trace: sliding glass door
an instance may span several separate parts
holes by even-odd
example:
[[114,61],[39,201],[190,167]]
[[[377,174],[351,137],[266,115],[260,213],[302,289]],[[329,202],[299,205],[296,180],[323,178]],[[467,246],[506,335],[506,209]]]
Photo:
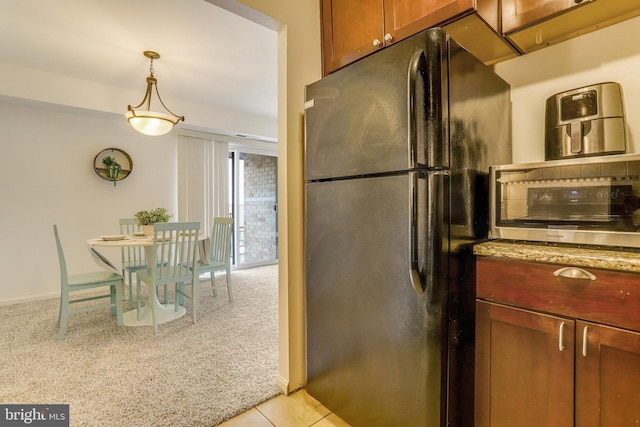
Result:
[[254,153],[235,149],[229,151],[230,213],[234,219],[233,254],[233,262],[237,269],[273,263],[277,262],[278,231],[277,226],[277,156]]

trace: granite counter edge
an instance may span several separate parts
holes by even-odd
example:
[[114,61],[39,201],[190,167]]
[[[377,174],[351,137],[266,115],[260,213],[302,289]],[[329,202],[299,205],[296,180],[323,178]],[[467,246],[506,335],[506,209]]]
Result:
[[619,250],[597,249],[540,245],[525,243],[498,241],[489,241],[474,246],[474,254],[478,256],[488,256],[505,258],[524,261],[558,264],[605,269],[609,270],[640,273],[640,252]]

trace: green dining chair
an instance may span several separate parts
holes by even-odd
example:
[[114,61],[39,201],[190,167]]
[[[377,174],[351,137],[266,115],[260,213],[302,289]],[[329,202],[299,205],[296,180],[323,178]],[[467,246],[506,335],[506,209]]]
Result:
[[[123,326],[123,310],[122,299],[123,277],[117,273],[106,271],[101,271],[72,275],[68,274],[63,250],[58,233],[57,224],[53,226],[59,260],[61,279],[61,296],[58,320],[58,340],[64,339],[69,315],[102,309],[111,308],[112,315],[116,317],[117,326]],[[109,293],[96,295],[83,292],[91,289],[108,287]],[[111,301],[107,304],[82,304],[85,302],[107,298]]]
[[[199,260],[196,264],[196,271],[198,279],[201,274],[208,273],[210,274],[211,285],[214,296],[217,296],[216,288],[226,286],[230,302],[233,302],[233,298],[231,280],[231,259],[230,255],[231,249],[232,223],[232,218],[222,217],[214,217],[210,240],[209,259]],[[223,270],[226,272],[226,282],[223,284],[217,284],[214,272]]]
[[[123,277],[127,277],[128,281],[129,292],[128,296],[129,302],[129,309],[133,309],[134,305],[133,288],[133,276],[137,271],[144,270],[148,268],[145,255],[145,249],[141,246],[129,246],[121,248],[121,255],[122,273]],[[136,218],[119,218],[120,234],[132,236],[136,232],[140,231]]]
[[[181,298],[185,297],[191,299],[192,318],[195,325],[196,321],[197,295],[195,286],[191,286],[191,292],[187,292],[184,288],[185,285],[195,283],[196,278],[194,265],[197,253],[197,246],[200,223],[195,222],[154,223],[154,231],[153,240],[151,269],[137,271],[136,276],[137,310],[138,320],[142,319],[142,302],[141,283],[145,283],[149,288],[149,295],[156,295],[159,287],[175,284],[175,310],[179,311]],[[158,335],[158,321],[155,304],[147,304],[147,308],[151,310],[154,333]]]

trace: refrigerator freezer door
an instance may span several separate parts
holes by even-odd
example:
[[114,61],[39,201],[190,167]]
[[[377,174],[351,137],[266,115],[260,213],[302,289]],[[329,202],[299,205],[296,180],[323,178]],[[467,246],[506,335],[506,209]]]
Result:
[[[447,292],[446,277],[437,285],[426,287],[423,293],[416,292],[411,280],[411,212],[412,175],[403,175],[311,183],[307,184],[307,295],[307,391],[351,425],[376,426],[441,426],[445,395],[443,357],[446,352],[446,304]],[[423,182],[418,187],[425,190],[428,186]]]
[[[391,49],[383,50],[334,73],[307,87],[305,108],[306,180],[311,181],[409,170],[424,165],[439,167],[447,162],[447,156],[442,143],[446,110],[442,107],[442,47],[447,42],[441,31],[430,30],[396,44]],[[424,148],[430,140],[433,148]]]

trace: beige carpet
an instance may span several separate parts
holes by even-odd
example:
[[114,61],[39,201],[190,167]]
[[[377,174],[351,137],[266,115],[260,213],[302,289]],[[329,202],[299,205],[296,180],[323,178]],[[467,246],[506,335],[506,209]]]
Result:
[[201,303],[197,324],[193,325],[189,307],[186,315],[175,321],[159,325],[159,335],[155,337],[151,327],[117,327],[107,310],[70,316],[65,341],[56,341],[56,322],[59,305],[58,299],[26,303],[0,307],[0,404],[70,404],[70,426],[213,426],[281,392],[275,383],[278,372],[277,316],[277,265],[231,272],[234,285],[234,302],[230,304],[224,288],[214,299],[207,282],[201,284]]

